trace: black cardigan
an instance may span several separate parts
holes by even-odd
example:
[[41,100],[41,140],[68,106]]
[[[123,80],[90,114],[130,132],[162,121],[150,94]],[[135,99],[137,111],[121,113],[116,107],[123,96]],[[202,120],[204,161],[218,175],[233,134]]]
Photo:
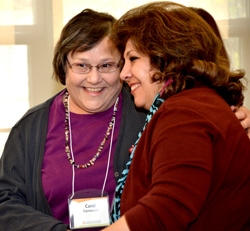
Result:
[[[0,162],[0,230],[14,230],[25,231],[29,230],[64,231],[67,229],[67,225],[52,217],[52,213],[44,193],[41,180],[41,168],[43,160],[47,131],[50,106],[56,96],[53,97],[41,104],[30,109],[16,124],[11,131],[5,146]],[[136,110],[130,94],[124,86],[122,92],[123,94],[122,115],[118,138],[115,150],[113,162],[114,175],[117,183],[117,181],[129,158],[129,154],[128,150],[135,141],[139,132],[144,124],[146,116],[144,112],[140,112]]]

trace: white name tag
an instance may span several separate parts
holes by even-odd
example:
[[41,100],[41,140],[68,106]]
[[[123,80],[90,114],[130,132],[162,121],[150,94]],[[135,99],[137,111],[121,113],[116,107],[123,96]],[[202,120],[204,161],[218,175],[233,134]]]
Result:
[[110,225],[109,220],[110,222],[109,209],[109,202],[108,195],[107,197],[103,197],[87,198],[68,199],[70,220],[70,228],[73,229],[85,228],[96,227],[102,227]]

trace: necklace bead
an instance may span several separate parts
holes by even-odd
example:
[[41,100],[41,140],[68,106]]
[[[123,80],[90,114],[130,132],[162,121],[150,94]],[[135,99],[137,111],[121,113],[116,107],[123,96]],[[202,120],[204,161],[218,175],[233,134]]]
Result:
[[114,108],[113,114],[110,122],[103,140],[100,145],[97,152],[94,156],[88,163],[81,165],[77,164],[72,160],[70,152],[69,141],[69,113],[70,113],[68,109],[68,100],[69,94],[67,90],[65,93],[64,105],[65,109],[65,142],[66,140],[65,147],[65,151],[69,162],[77,168],[87,168],[94,165],[94,164],[96,160],[99,156],[110,134],[110,132],[113,128],[114,123],[114,119],[117,111],[119,99],[119,96],[117,99]]

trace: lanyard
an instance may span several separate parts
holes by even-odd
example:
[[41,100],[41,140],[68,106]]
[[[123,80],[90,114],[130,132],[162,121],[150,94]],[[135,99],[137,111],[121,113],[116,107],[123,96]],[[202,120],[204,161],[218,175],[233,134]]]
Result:
[[[104,190],[105,188],[108,175],[109,170],[110,160],[112,148],[113,139],[115,124],[115,119],[114,117],[114,122],[112,131],[111,136],[109,151],[108,160],[107,165],[106,172],[103,184],[101,195],[102,198],[103,196]],[[70,95],[68,98],[68,112],[69,110],[68,117],[69,128],[70,144],[70,149],[72,157],[73,162],[74,160],[73,148],[72,141],[72,133],[71,128],[70,111],[70,105],[69,101]],[[72,166],[72,194],[70,199],[72,199],[74,197],[75,191],[75,168],[73,164]],[[114,109],[115,111],[115,106],[119,98],[117,98],[116,103],[114,105]]]

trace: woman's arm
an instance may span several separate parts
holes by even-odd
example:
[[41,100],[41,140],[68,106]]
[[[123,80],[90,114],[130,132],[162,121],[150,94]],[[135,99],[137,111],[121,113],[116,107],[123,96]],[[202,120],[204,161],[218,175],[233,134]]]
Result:
[[[53,217],[45,213],[45,209],[37,205],[40,203],[37,191],[32,179],[35,178],[36,172],[28,170],[34,165],[37,169],[37,162],[32,160],[36,154],[36,150],[30,154],[30,156],[25,155],[24,141],[23,140],[24,135],[20,133],[18,128],[14,127],[11,132],[5,146],[0,163],[0,212],[1,216],[0,223],[1,230],[17,230],[21,231],[30,230],[43,230],[64,231],[67,229],[67,225],[57,220]],[[36,143],[41,141],[38,137],[37,142],[32,139],[28,140],[31,142],[26,142],[28,146],[36,146]],[[26,125],[26,129],[29,131]],[[35,137],[33,133],[32,137]]]

